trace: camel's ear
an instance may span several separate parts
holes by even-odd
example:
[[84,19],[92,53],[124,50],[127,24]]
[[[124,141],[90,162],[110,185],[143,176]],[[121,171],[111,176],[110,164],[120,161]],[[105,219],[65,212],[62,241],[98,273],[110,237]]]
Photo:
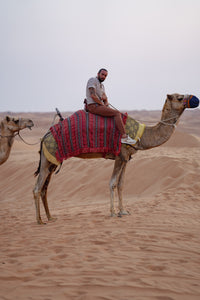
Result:
[[172,95],[167,94],[167,98],[170,100],[174,99],[173,98]]
[[10,117],[8,116],[6,116],[6,121],[9,122],[10,121]]

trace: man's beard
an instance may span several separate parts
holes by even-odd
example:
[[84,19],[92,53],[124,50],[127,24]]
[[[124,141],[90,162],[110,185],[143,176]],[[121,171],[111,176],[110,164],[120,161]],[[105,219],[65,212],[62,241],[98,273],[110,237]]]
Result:
[[98,77],[98,79],[100,83],[104,81],[105,80]]

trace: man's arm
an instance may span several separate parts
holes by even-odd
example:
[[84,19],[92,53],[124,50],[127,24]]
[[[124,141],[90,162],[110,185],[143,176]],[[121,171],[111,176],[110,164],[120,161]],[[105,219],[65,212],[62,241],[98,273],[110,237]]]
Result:
[[89,88],[91,98],[97,103],[101,105],[104,105],[96,94],[96,92],[94,88],[92,87]]
[[105,93],[103,93],[102,98],[103,101],[105,106],[108,106],[109,105],[108,100],[108,99]]

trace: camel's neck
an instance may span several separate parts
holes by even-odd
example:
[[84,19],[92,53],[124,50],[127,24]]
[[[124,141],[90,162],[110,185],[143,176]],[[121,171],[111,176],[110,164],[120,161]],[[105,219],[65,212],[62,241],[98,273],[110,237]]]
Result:
[[146,126],[144,133],[139,144],[142,145],[142,148],[147,149],[148,149],[159,146],[166,142],[171,136],[174,130],[174,126],[165,125],[161,123],[159,123],[155,126]]
[[159,146],[168,141],[174,131],[175,127],[176,124],[181,114],[179,115],[171,114],[173,113],[168,114],[167,112],[163,111],[160,122],[154,126],[146,126],[142,137],[139,143],[137,148],[140,149],[148,149],[153,148]]
[[10,152],[12,146],[14,141],[14,133],[7,129],[1,124],[0,148],[0,165],[6,161],[8,159]]

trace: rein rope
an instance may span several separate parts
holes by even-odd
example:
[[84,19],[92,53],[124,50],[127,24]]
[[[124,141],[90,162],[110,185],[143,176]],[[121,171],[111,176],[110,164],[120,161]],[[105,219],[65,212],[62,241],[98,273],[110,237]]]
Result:
[[[174,126],[176,129],[176,124],[178,120],[178,117],[177,116],[173,116],[173,117],[166,119],[158,121],[164,125],[170,126]],[[124,116],[126,116],[125,114],[121,112],[111,104],[109,102],[109,106],[110,106],[114,109],[118,111]],[[177,119],[174,121],[176,122],[172,124],[170,123],[165,122],[168,121],[175,119],[173,118]],[[156,122],[144,120],[140,120],[140,122],[143,122],[154,123]]]

